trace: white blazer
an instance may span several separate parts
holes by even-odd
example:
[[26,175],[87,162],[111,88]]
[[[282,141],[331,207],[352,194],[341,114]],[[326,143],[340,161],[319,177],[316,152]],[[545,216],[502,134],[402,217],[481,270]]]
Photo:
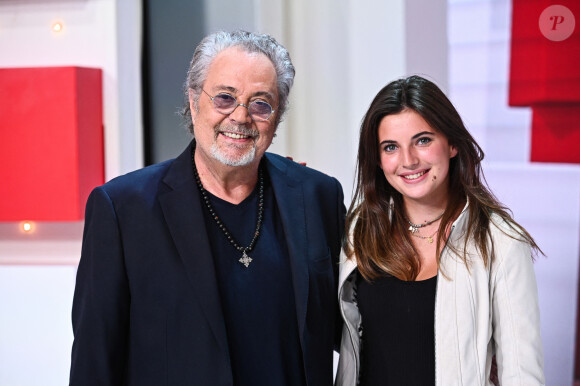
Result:
[[[516,233],[497,215],[493,215],[490,226],[495,248],[495,256],[491,264],[485,267],[473,244],[468,242],[469,269],[461,259],[447,245],[443,250],[438,275],[435,305],[435,369],[436,385],[493,385],[489,380],[492,357],[495,353],[498,369],[498,378],[502,386],[517,385],[533,386],[545,384],[543,369],[543,358],[537,288],[529,244],[512,238],[504,233],[517,237]],[[356,259],[347,259],[343,251],[341,258],[338,293],[341,313],[344,320],[336,385],[343,386],[357,385],[360,365],[359,359],[361,316],[357,308],[355,283]],[[452,226],[448,244],[462,250],[469,217],[467,205]]]

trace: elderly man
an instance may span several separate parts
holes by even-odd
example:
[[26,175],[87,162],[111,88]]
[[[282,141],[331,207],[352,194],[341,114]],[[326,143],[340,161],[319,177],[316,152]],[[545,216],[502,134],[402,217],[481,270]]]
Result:
[[72,314],[74,335],[70,384],[76,385],[331,385],[336,306],[336,269],[344,223],[343,191],[337,180],[267,151],[287,105],[295,72],[287,50],[269,36],[240,31],[233,33],[220,32],[206,37],[195,50],[185,86],[187,103],[183,113],[190,121],[193,140],[180,157],[121,176],[94,190],[88,199],[82,253],[78,271]]

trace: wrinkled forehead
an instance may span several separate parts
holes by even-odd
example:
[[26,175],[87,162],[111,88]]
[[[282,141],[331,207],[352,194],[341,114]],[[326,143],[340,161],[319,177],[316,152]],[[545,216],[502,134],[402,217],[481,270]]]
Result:
[[231,47],[222,51],[214,58],[209,67],[205,81],[203,86],[210,88],[215,87],[232,89],[237,90],[242,93],[254,92],[270,93],[277,98],[277,75],[274,65],[266,55],[260,52],[249,52],[240,47]]

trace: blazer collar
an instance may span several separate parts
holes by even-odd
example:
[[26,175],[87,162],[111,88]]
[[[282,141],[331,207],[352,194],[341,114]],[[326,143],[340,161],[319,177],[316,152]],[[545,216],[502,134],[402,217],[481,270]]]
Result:
[[282,222],[287,244],[293,283],[300,338],[302,343],[306,322],[309,282],[308,266],[309,254],[308,241],[306,228],[307,218],[305,211],[304,195],[301,180],[293,173],[293,169],[288,167],[288,160],[266,152],[265,163],[269,174],[279,213]]
[[169,189],[159,197],[162,210],[167,224],[174,242],[198,301],[205,314],[209,324],[219,345],[224,351],[228,353],[227,337],[217,282],[214,264],[204,219],[199,191],[194,180],[191,158],[192,142],[181,155],[174,160],[163,180]]

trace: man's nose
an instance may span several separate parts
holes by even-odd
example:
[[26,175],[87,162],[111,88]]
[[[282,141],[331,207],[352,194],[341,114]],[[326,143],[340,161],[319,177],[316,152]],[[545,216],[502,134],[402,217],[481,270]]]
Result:
[[251,123],[252,119],[251,115],[249,113],[249,109],[247,105],[240,103],[239,102],[234,110],[234,111],[229,114],[229,118],[234,121],[238,123],[243,124]]

